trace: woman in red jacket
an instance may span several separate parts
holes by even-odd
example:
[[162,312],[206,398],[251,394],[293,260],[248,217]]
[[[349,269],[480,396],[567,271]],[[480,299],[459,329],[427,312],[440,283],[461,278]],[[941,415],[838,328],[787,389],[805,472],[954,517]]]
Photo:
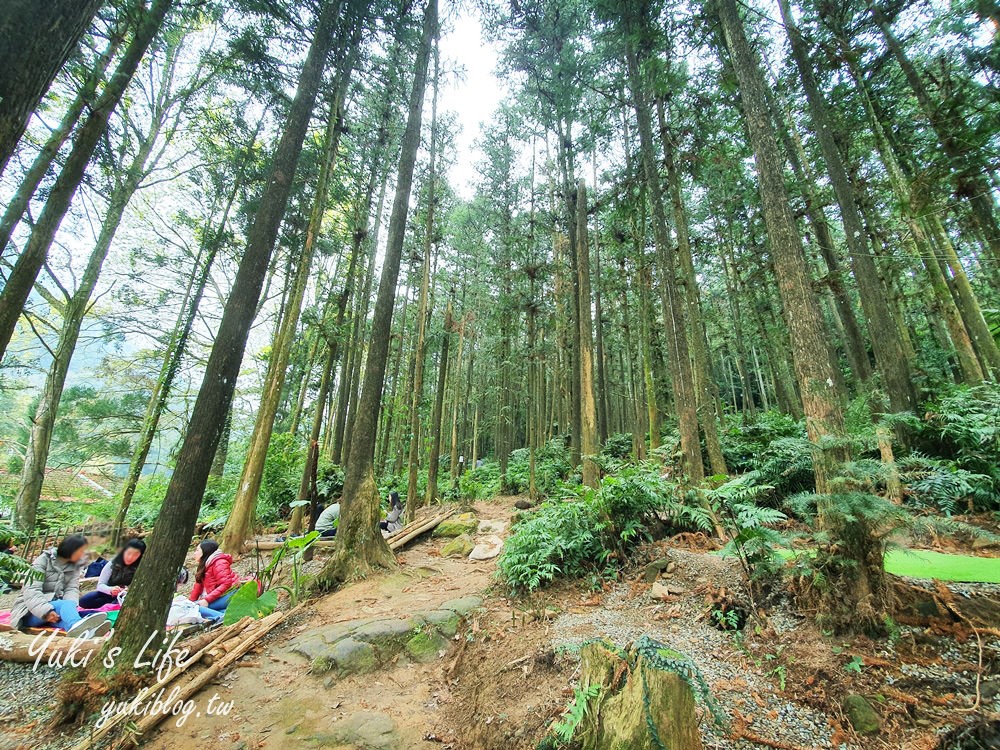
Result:
[[195,583],[189,598],[200,606],[223,612],[240,581],[239,575],[232,569],[232,557],[220,551],[217,542],[210,540],[205,540],[200,543],[194,554],[194,560],[197,565]]

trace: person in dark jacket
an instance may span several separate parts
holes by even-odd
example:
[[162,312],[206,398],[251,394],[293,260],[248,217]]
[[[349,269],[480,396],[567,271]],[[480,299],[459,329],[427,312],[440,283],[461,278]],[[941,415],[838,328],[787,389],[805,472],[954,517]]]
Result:
[[80,596],[79,605],[81,609],[96,609],[105,605],[117,602],[119,595],[129,587],[145,552],[146,546],[141,539],[132,539],[126,543],[116,556],[102,568],[95,591]]
[[29,579],[21,590],[11,612],[11,625],[15,628],[61,628],[69,635],[97,636],[103,635],[111,629],[105,613],[97,613],[82,618],[78,611],[80,573],[86,564],[87,538],[77,534],[68,536],[60,542],[57,547],[43,551],[32,564],[37,574]]
[[222,552],[214,540],[203,540],[195,551],[194,560],[198,566],[195,578],[195,583],[189,598],[200,606],[218,611],[224,611],[234,590],[240,583],[240,577],[232,568],[232,557]]

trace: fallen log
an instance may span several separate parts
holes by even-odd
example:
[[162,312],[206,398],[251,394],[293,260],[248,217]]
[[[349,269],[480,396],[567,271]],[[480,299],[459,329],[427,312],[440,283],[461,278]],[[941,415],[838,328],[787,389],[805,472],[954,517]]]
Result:
[[[456,510],[450,510],[430,517],[424,520],[412,523],[408,526],[386,537],[387,542],[392,550],[396,550],[416,537],[434,528],[444,520],[454,514]],[[283,546],[283,542],[268,540],[254,541],[251,547],[262,552],[278,550]],[[336,539],[318,539],[310,546],[314,549],[330,549],[336,545]]]
[[[171,670],[166,676],[153,685],[140,691],[134,699],[136,705],[140,705],[145,699],[165,687],[187,669],[201,659],[215,645],[236,633],[245,630],[253,621],[251,617],[246,617],[231,626],[221,629],[221,632],[212,631],[203,635],[212,637],[180,665]],[[115,728],[131,718],[131,714],[123,712],[115,715],[98,729],[90,733],[88,737],[73,748],[73,750],[91,750],[96,746],[98,741],[107,735]]]
[[403,529],[400,536],[389,541],[390,550],[397,550],[415,538],[433,529],[446,519],[455,513],[455,510],[451,510],[433,517],[409,529]]

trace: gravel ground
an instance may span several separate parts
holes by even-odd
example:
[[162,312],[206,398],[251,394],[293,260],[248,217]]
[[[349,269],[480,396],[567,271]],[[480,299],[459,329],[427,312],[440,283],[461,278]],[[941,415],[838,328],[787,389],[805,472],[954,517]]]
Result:
[[[621,583],[603,597],[601,606],[582,613],[564,613],[553,622],[554,646],[577,645],[594,637],[605,637],[622,646],[646,634],[687,655],[694,663],[710,687],[716,703],[730,721],[734,718],[733,708],[738,708],[744,716],[753,716],[752,731],[760,735],[807,748],[832,748],[830,727],[825,714],[787,700],[776,694],[775,680],[743,664],[730,635],[708,624],[703,618],[702,596],[686,595],[673,604],[654,604],[647,595],[631,597],[629,583]],[[680,550],[671,550],[670,556],[678,565],[677,578],[699,585],[710,577],[717,586],[720,581],[735,586],[738,574],[729,561]],[[716,726],[707,710],[701,709],[703,738],[706,748],[725,748],[729,750],[760,750],[757,744],[727,739],[725,729]],[[779,610],[773,614],[775,627],[787,631],[794,629],[800,621],[790,613]],[[656,614],[665,611],[678,615],[656,621]],[[749,697],[757,694],[764,702],[763,707]],[[840,745],[843,750],[853,750],[852,746]]]
[[[591,638],[605,637],[622,646],[646,634],[689,656],[706,680],[717,704],[728,719],[745,718],[749,732],[800,748],[833,748],[833,730],[824,711],[788,699],[779,688],[779,678],[770,671],[780,662],[748,658],[732,634],[718,630],[705,619],[704,584],[738,590],[739,572],[734,561],[678,549],[670,549],[667,556],[677,564],[674,572],[666,582],[686,591],[668,604],[655,601],[646,593],[636,594],[633,582],[619,583],[603,596],[599,607],[575,608],[558,616],[553,623],[553,646],[577,645]],[[973,668],[980,658],[980,646],[974,638],[960,644],[952,638],[932,637],[922,629],[902,627],[898,637],[908,646],[898,651],[890,639],[873,643],[875,655],[898,668],[865,672],[866,693],[874,694],[872,679],[890,688],[897,688],[912,695],[958,693],[970,703],[976,692],[977,670]],[[804,620],[787,605],[781,603],[768,611],[768,624],[777,636],[770,647],[776,649],[802,635]],[[760,750],[756,743],[728,738],[725,728],[716,726],[707,710],[701,709],[703,739],[706,747],[733,750]],[[983,710],[1000,712],[1000,677],[989,677],[989,668],[980,683]],[[932,715],[933,707],[922,706],[913,725],[930,729],[959,715],[947,713],[955,707],[954,703]],[[957,597],[1000,594],[1000,586],[952,583],[947,586]],[[984,665],[1000,655],[1000,639],[984,637],[982,642]],[[923,653],[929,662],[939,656],[941,663],[908,663],[907,654]],[[859,750],[866,745],[842,743],[836,750]],[[932,592],[935,586],[929,581],[912,581]],[[817,643],[817,649],[829,655],[830,645]]]
[[40,665],[36,671],[32,665],[0,662],[0,750],[15,750],[15,748],[36,747],[46,750],[60,750],[71,747],[79,740],[78,733],[46,737],[44,743],[35,744],[31,742],[32,734],[29,729],[34,724],[47,725],[55,705],[54,695],[61,675],[61,671]]

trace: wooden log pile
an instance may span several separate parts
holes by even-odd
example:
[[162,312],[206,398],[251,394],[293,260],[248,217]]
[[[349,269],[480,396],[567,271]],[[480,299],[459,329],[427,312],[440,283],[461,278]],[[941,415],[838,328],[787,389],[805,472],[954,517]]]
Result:
[[[455,509],[442,511],[415,521],[402,529],[386,537],[387,542],[392,550],[396,550],[404,546],[417,537],[431,530],[455,513]],[[253,543],[253,548],[263,552],[276,550],[282,546],[283,542],[261,540]],[[315,549],[330,549],[336,544],[336,539],[317,539],[311,546]]]

